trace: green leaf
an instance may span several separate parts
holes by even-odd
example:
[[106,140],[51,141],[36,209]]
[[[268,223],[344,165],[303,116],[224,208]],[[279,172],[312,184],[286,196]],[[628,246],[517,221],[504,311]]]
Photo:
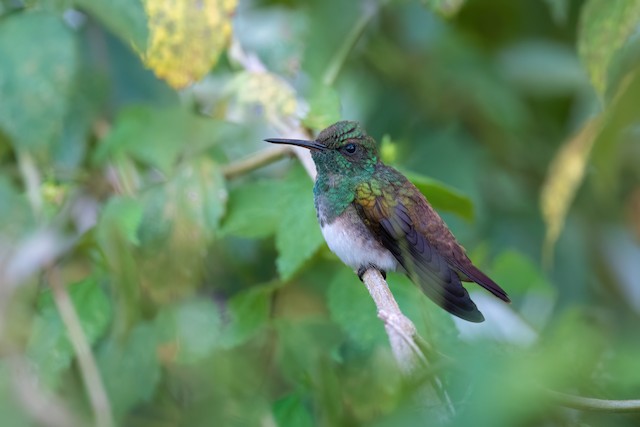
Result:
[[[201,157],[182,167],[174,178],[167,186],[167,190],[171,205],[174,203],[182,209],[185,216],[200,227],[203,233],[208,234],[218,229],[220,221],[225,211],[227,196],[224,177],[219,166],[207,157]],[[180,220],[179,216],[173,220]]]
[[116,416],[120,417],[139,404],[150,400],[159,382],[161,373],[157,353],[157,347],[158,335],[156,329],[149,323],[139,323],[129,334],[125,339],[121,340],[117,338],[106,341],[96,354],[96,358],[113,411]]
[[537,97],[550,96],[548,97],[569,96],[590,86],[587,75],[573,48],[563,44],[544,41],[525,41],[512,44],[501,52],[499,59],[501,70],[507,80],[521,91],[529,95]]
[[104,162],[110,157],[116,157],[123,154],[129,155],[141,162],[160,169],[164,173],[170,173],[177,161],[179,155],[185,152],[192,153],[199,148],[213,144],[217,139],[220,133],[225,131],[225,126],[213,120],[200,117],[182,108],[157,108],[146,106],[132,106],[121,110],[110,133],[106,136],[95,153],[94,160],[100,163]]
[[140,52],[144,52],[146,48],[148,35],[147,26],[147,21],[143,5],[143,0],[74,0],[76,5],[90,14],[113,32],[117,36],[126,43],[131,45],[136,50]]
[[60,19],[53,15],[42,13],[16,13],[0,21],[0,123],[0,127],[11,139],[15,147],[30,148],[47,146],[60,134],[64,117],[67,113],[69,98],[73,88],[78,59],[76,41],[73,35]]
[[391,138],[388,134],[384,134],[380,142],[379,150],[381,159],[384,163],[391,164],[396,161],[398,152],[397,145]]
[[303,120],[304,125],[312,129],[323,129],[333,124],[341,119],[340,108],[340,98],[337,92],[334,88],[316,84],[307,98],[309,106],[309,111]]
[[146,277],[140,275],[139,268],[134,253],[134,247],[140,244],[138,232],[143,214],[143,209],[139,200],[118,196],[114,196],[109,199],[103,208],[94,232],[103,264],[108,267],[109,279],[113,286],[116,304],[115,308],[117,313],[114,324],[114,329],[121,333],[130,328],[139,315],[140,305],[140,280]]
[[[30,359],[33,363],[41,381],[51,387],[56,387],[60,378],[60,374],[69,367],[74,357],[74,352],[68,338],[66,329],[59,314],[51,292],[46,290],[39,298],[37,313],[33,323],[27,351]],[[95,343],[105,332],[112,319],[112,307],[106,294],[94,279],[88,279],[69,286],[68,290],[77,313],[83,330],[89,344]]]
[[352,271],[344,268],[330,281],[327,297],[327,301],[331,318],[339,324],[352,341],[366,351],[377,345],[384,345],[387,341],[383,323],[377,316],[377,309],[365,286]]
[[466,0],[423,0],[423,2],[435,12],[442,16],[447,17],[451,17],[457,14],[464,4]]
[[313,376],[323,376],[327,374],[321,370],[326,367],[326,361],[337,354],[339,345],[343,342],[344,338],[337,326],[325,318],[304,317],[295,319],[279,318],[274,323],[277,334],[277,355],[280,371],[284,377],[294,384],[300,384],[301,380]]
[[278,426],[313,427],[315,424],[309,409],[304,404],[301,397],[298,393],[293,393],[279,399],[273,404],[273,412],[275,420]]
[[522,254],[514,250],[508,250],[501,253],[493,262],[491,270],[491,277],[498,283],[508,284],[508,290],[510,295],[523,294],[530,291],[547,294],[554,294],[555,290],[549,282],[543,275],[538,267],[528,258]]
[[119,237],[123,238],[130,243],[134,245],[139,244],[137,231],[142,219],[143,210],[138,200],[122,197],[113,197],[107,203],[103,210],[97,229],[97,239],[104,251],[108,248],[115,234]]
[[415,325],[420,335],[428,342],[433,343],[436,347],[440,345],[455,343],[457,339],[458,333],[452,316],[428,298],[417,285],[412,282],[409,278],[402,274],[389,274],[387,280],[391,290],[401,310]]
[[433,207],[437,209],[454,213],[467,220],[471,221],[474,217],[473,203],[467,196],[439,181],[416,173],[403,171],[405,175],[422,193]]
[[230,191],[227,207],[227,214],[223,221],[221,230],[223,234],[249,238],[256,238],[267,237],[274,234],[277,228],[284,204],[273,202],[287,196],[285,192],[286,186],[282,181],[270,180],[264,180],[243,185]]
[[317,220],[313,200],[313,184],[305,171],[300,165],[296,165],[286,177],[287,186],[283,190],[287,192],[279,196],[284,200],[276,205],[287,207],[281,211],[279,218],[280,220],[276,233],[276,246],[279,255],[276,262],[277,268],[282,279],[286,281],[292,277],[304,263],[314,254],[324,241]]
[[190,299],[162,311],[156,320],[156,326],[165,346],[167,340],[174,343],[177,351],[175,360],[179,363],[186,364],[196,363],[211,355],[214,349],[218,346],[220,341],[221,319],[219,311],[212,301],[205,299]]
[[570,0],[545,0],[545,3],[547,3],[550,13],[554,21],[558,25],[563,25],[566,23],[570,10]]
[[607,79],[612,59],[633,33],[640,23],[640,2],[631,1],[589,0],[583,7],[580,20],[580,26],[578,36],[578,51],[589,72],[592,83],[598,93],[604,95],[607,89]]
[[30,231],[35,225],[35,220],[29,204],[26,197],[17,190],[11,180],[4,175],[0,175],[0,230],[2,233],[2,238],[9,241],[11,237],[20,236],[22,233]]
[[595,186],[603,197],[614,197],[617,193],[616,189],[620,175],[620,165],[624,157],[619,155],[622,144],[625,140],[632,141],[631,136],[625,138],[625,134],[629,129],[640,121],[640,114],[636,104],[640,93],[640,69],[636,69],[625,76],[616,88],[616,92],[602,116],[604,122],[594,142],[590,159],[598,173],[597,178],[594,182]]
[[270,311],[270,302],[273,289],[268,287],[259,287],[236,294],[228,301],[226,315],[229,319],[223,330],[222,341],[222,345],[226,348],[232,347],[243,344],[254,336],[264,327],[268,324]]

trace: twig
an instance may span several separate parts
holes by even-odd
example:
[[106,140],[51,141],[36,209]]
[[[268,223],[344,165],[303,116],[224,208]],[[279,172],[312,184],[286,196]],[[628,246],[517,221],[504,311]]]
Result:
[[293,152],[288,146],[281,145],[279,146],[274,146],[264,149],[234,163],[229,164],[223,168],[223,173],[226,179],[230,179],[259,168],[275,161]]
[[546,390],[550,397],[561,405],[575,409],[587,411],[612,412],[640,412],[640,400],[609,400],[585,397],[567,394],[551,390]]
[[[426,369],[431,365],[416,343],[418,336],[415,326],[401,311],[381,273],[376,269],[368,269],[363,275],[363,280],[378,309],[378,317],[384,322],[386,331],[395,357],[407,375],[416,369],[417,362],[421,362]],[[449,412],[448,414],[441,414],[443,420],[449,415],[455,414],[455,408],[440,378],[435,374],[431,376],[432,388],[422,392],[427,394],[430,401],[440,400]]]
[[415,327],[411,321],[402,313],[387,284],[380,272],[375,269],[369,269],[363,274],[362,278],[378,310],[379,316],[384,322],[386,331],[389,338],[393,353],[401,368],[407,373],[413,371],[417,366],[419,360],[426,361],[425,357],[419,350],[415,343],[414,338],[417,332]]
[[95,360],[81,325],[79,318],[66,287],[59,280],[57,267],[53,266],[47,269],[48,280],[53,292],[53,297],[63,322],[68,332],[68,336],[78,360],[82,378],[93,411],[96,427],[114,427],[114,423],[110,403]]
[[327,68],[323,76],[322,81],[325,86],[332,86],[337,78],[352,49],[353,49],[368,24],[376,14],[379,6],[375,4],[371,3],[369,4],[365,4],[365,9],[361,15],[360,19],[355,24],[352,28],[350,33],[346,37],[342,44],[331,59]]
[[30,153],[25,150],[17,150],[16,152],[19,168],[25,185],[27,197],[33,212],[38,219],[42,213],[43,203],[40,191],[40,174]]

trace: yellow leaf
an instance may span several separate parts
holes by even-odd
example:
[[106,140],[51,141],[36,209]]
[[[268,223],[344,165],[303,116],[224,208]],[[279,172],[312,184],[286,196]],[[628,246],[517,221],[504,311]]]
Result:
[[586,122],[579,132],[565,142],[552,161],[541,193],[541,208],[544,220],[547,227],[543,252],[543,257],[545,265],[549,266],[553,253],[553,248],[562,230],[567,213],[578,189],[583,180],[585,168],[594,143],[600,131],[602,124],[601,116],[599,116]]
[[216,63],[231,35],[231,16],[236,7],[237,0],[145,0],[145,12],[148,18],[149,36],[147,50],[144,56],[144,62],[160,78],[176,89],[182,88],[202,78]]

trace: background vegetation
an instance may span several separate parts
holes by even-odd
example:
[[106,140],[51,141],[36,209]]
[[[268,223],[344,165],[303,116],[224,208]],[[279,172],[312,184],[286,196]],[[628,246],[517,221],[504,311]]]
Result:
[[[0,414],[2,426],[169,426],[456,425],[634,426],[640,424],[640,415],[568,409],[565,393],[607,399],[640,399],[640,235],[639,54],[640,2],[599,0],[423,0],[368,1],[220,0],[1,0],[0,5]],[[476,262],[508,291],[514,302],[509,307],[469,286],[488,321],[478,326],[452,320],[399,275],[388,276],[393,293],[428,345],[435,362],[409,379],[401,377],[371,299],[357,277],[326,248],[314,218],[311,181],[296,160],[260,141],[266,137],[288,137],[302,125],[313,134],[339,118],[359,120],[379,142],[385,160],[408,173],[433,202]],[[422,386],[438,380],[440,398],[425,397]]]

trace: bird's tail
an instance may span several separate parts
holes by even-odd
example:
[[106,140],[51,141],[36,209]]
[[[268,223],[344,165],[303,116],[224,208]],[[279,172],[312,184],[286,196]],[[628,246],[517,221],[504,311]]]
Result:
[[475,282],[490,292],[497,297],[504,301],[509,303],[511,301],[506,292],[499,285],[477,268],[471,264],[470,266],[460,269],[461,273],[466,277],[462,280]]

